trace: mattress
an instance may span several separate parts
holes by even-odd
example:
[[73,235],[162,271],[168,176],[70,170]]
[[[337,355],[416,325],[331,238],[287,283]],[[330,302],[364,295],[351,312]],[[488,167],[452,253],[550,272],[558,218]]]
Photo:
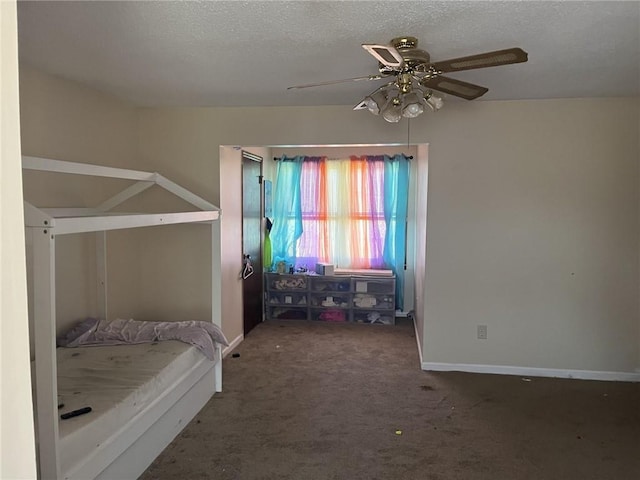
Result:
[[143,411],[152,408],[155,401],[178,383],[202,363],[214,364],[194,347],[178,341],[168,341],[150,344],[57,348],[58,386],[58,403],[65,405],[58,410],[60,414],[91,406],[91,413],[59,421],[60,457],[62,472],[66,471],[85,458],[106,440],[114,435]]

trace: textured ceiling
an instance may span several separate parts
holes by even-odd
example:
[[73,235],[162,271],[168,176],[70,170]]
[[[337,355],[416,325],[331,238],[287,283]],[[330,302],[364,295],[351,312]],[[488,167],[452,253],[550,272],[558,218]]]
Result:
[[385,80],[351,83],[287,91],[287,86],[367,75],[377,73],[377,62],[361,48],[361,43],[387,43],[395,36],[416,36],[435,61],[517,46],[530,53],[527,63],[456,73],[453,77],[490,88],[483,100],[640,95],[640,2],[512,1],[508,2],[458,1],[381,1],[297,1],[111,2],[19,2],[18,11],[20,61],[35,68],[80,82],[143,106],[261,106],[284,105],[354,105]]

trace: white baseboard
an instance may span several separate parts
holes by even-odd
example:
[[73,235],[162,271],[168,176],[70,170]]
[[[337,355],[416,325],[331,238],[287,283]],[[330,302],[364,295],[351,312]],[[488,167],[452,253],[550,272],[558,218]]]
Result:
[[225,347],[222,351],[222,357],[224,358],[236,348],[244,339],[244,335],[240,334],[234,339],[230,342],[229,346]]
[[422,370],[429,371],[454,371],[474,373],[482,373],[512,375],[532,377],[546,377],[608,381],[640,382],[640,373],[632,372],[597,371],[583,370],[553,369],[546,368],[524,367],[496,365],[464,364],[447,363],[423,362],[421,354],[421,364]]

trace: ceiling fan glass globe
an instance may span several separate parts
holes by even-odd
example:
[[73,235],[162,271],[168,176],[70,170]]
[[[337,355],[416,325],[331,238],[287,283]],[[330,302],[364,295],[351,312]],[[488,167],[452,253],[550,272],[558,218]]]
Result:
[[382,111],[383,118],[387,121],[391,123],[395,123],[399,122],[402,117],[402,105],[400,100],[396,97],[390,101],[386,107]]
[[414,118],[420,115],[424,112],[424,106],[420,97],[416,92],[412,92],[404,95],[403,102],[404,106],[402,109],[402,115],[407,118]]
[[387,97],[384,91],[381,90],[365,98],[364,101],[366,107],[372,114],[378,115],[384,106],[387,101]]
[[444,104],[443,99],[437,96],[432,93],[427,99],[426,97],[426,102],[433,111],[437,111],[442,108]]

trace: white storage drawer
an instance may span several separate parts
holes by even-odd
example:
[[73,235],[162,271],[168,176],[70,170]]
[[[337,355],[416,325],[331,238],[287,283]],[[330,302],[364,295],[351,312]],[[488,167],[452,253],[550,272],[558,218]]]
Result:
[[382,278],[355,277],[351,279],[352,283],[352,290],[354,293],[379,294],[384,294],[395,295],[395,277]]
[[395,276],[340,275],[290,274],[266,273],[264,300],[266,319],[292,319],[331,322],[350,322],[374,324],[395,324]]
[[357,323],[378,324],[391,325],[395,324],[395,311],[371,310],[353,310],[353,321]]
[[279,306],[267,305],[267,318],[270,319],[308,320],[308,310],[306,306],[293,306],[289,307],[285,306]]
[[268,274],[268,291],[306,291],[307,287],[308,277],[304,275],[273,274],[272,274]]
[[342,323],[351,321],[350,312],[348,308],[324,308],[311,308],[311,320],[318,321],[331,322],[338,323]]
[[389,310],[395,310],[395,297],[391,294],[382,294],[360,293],[354,293],[352,301],[354,309],[366,309]]
[[332,308],[351,308],[351,295],[349,292],[343,293],[338,292],[338,293],[329,292],[325,293],[314,292],[310,292],[310,305],[312,306]]
[[288,292],[284,291],[269,291],[266,300],[268,305],[298,306],[306,306],[308,301],[307,298],[307,294],[293,291]]
[[310,290],[313,292],[340,292],[349,293],[351,290],[351,277],[311,276],[310,277]]

